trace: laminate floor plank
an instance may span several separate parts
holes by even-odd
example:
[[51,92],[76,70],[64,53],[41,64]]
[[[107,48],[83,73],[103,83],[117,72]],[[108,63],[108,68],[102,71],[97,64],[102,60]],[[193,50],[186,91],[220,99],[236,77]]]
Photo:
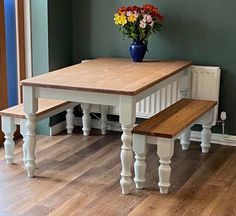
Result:
[[[226,162],[230,156],[234,153],[236,149],[231,147],[227,147],[213,146],[217,148],[208,154],[202,154],[198,152],[198,155],[202,155],[199,159],[196,151],[195,155],[191,154],[192,158],[185,159],[180,167],[181,172],[181,166],[189,167],[194,169],[194,166],[192,166],[192,162],[194,161],[194,157],[198,157],[196,159],[205,161],[201,165],[200,163],[198,169],[196,169],[183,185],[178,185],[181,186],[176,189],[178,190],[170,190],[170,194],[164,196],[159,194],[151,195],[144,200],[135,210],[129,214],[132,216],[141,215],[156,216],[169,215],[182,216],[187,210],[190,205],[194,205],[193,203],[198,203],[199,201],[199,197],[197,197],[197,193],[202,190],[202,194],[208,187],[204,185],[211,180],[211,176],[217,173],[220,169]],[[213,196],[216,200],[218,195],[223,195],[222,189],[217,189],[216,191],[217,186],[212,186],[209,190],[212,194],[205,194],[205,196]],[[178,172],[178,165],[176,168],[174,162],[172,165],[172,170]],[[186,171],[181,174],[185,175],[189,172],[185,170]],[[171,177],[177,178],[173,172]],[[197,208],[202,208],[200,204]],[[195,215],[201,215],[200,213]],[[204,201],[200,202],[203,203]]]
[[122,143],[120,139],[121,133],[115,132],[110,132],[105,136],[101,136],[99,130],[92,130],[91,136],[83,137],[81,130],[69,136],[65,132],[53,137],[37,136],[37,146],[36,150],[37,164],[36,177],[31,179],[26,177],[22,161],[22,140],[17,140],[15,159],[15,165],[10,166],[5,164],[4,157],[4,150],[0,148],[0,216],[91,216],[180,216],[236,216],[236,180],[236,147],[213,145],[209,154],[201,154],[199,143],[193,143],[188,151],[182,151],[178,140],[175,145],[175,151],[171,164],[172,170],[170,194],[164,195],[159,194],[157,169],[159,164],[155,145],[150,146],[148,154],[147,164],[146,187],[141,191],[132,186],[130,195],[122,195],[119,182],[121,169],[120,158],[120,149]]
[[[100,140],[93,143],[94,147],[94,150],[88,146],[80,151],[83,153],[79,154],[76,152],[72,151],[72,155],[67,158],[71,158],[75,157],[75,159],[67,161],[67,164],[62,162],[49,163],[47,171],[44,168],[40,175],[37,176],[31,181],[28,181],[28,185],[24,179],[22,183],[22,188],[15,184],[19,191],[24,191],[24,197],[20,200],[16,201],[17,197],[18,196],[12,197],[15,198],[10,206],[10,209],[17,209],[19,213],[20,209],[26,209],[30,208],[33,204],[30,200],[35,200],[39,202],[46,196],[56,190],[62,187],[66,184],[71,181],[78,176],[83,175],[86,171],[90,169],[101,161],[104,154],[109,156],[108,152],[113,155],[112,147],[108,141],[104,143],[104,137],[100,137]],[[73,175],[67,174],[70,173],[69,169],[74,166],[75,164],[77,168]],[[37,190],[32,193],[32,182],[34,186],[38,182]],[[96,146],[100,146],[101,145],[107,146],[102,148],[101,147],[100,152]],[[84,152],[86,156],[86,160],[79,159],[84,157]],[[79,168],[79,164],[83,168],[81,171]],[[38,167],[42,166],[39,162]],[[96,155],[100,156],[95,159]],[[89,151],[86,150],[89,149]]]

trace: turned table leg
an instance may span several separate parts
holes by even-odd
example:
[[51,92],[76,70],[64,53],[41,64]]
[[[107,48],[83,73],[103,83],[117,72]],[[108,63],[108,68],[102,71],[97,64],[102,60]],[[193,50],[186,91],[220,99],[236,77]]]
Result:
[[69,108],[71,109],[67,109],[66,112],[67,112],[66,115],[66,126],[67,132],[68,134],[72,134],[73,133],[74,125],[74,108]]
[[36,115],[27,115],[26,128],[26,135],[27,157],[27,162],[26,166],[28,177],[34,177],[34,173],[36,168],[35,163],[35,156],[36,138]]
[[83,112],[82,120],[83,128],[82,128],[84,136],[89,136],[91,128],[91,122],[90,111],[91,105],[86,103],[82,103],[81,106],[81,108]]
[[132,145],[132,134],[131,132],[134,126],[135,121],[136,105],[136,104],[132,97],[126,96],[121,96],[120,103],[120,121],[123,133],[122,134],[121,138],[122,142],[121,153],[120,155],[122,168],[121,174],[121,178],[120,183],[123,195],[124,194],[129,194],[132,183],[131,176],[131,167],[133,158]]
[[107,133],[107,125],[108,127],[107,123],[107,120],[108,106],[101,105],[101,134],[104,135]]
[[23,137],[23,143],[22,147],[23,155],[23,161],[26,168],[27,162],[27,151],[26,136],[26,121],[25,119],[21,119],[20,124],[20,132]]
[[34,87],[28,86],[23,86],[23,102],[24,110],[26,117],[26,137],[27,157],[27,161],[26,168],[28,176],[29,177],[34,177],[34,173],[36,168],[35,163],[35,157],[36,137],[36,113],[38,109],[38,100],[35,96],[35,91]]

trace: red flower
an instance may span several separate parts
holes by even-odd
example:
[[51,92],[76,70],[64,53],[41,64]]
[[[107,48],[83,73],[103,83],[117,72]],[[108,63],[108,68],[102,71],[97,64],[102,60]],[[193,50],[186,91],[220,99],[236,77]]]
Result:
[[117,12],[121,14],[122,13],[126,12],[127,8],[124,6],[123,6],[119,8]]
[[128,8],[127,6],[126,12],[132,12],[136,11],[139,12],[140,11],[140,7],[136,6],[129,6]]
[[153,17],[156,17],[158,21],[159,20],[161,22],[163,21],[164,17],[158,12],[158,8],[153,6],[154,5],[148,4],[144,4],[146,5],[143,5],[142,9],[145,13],[149,14]]
[[156,18],[157,16],[157,18],[161,23],[164,19],[164,16],[160,15],[162,14],[157,13]]
[[123,6],[119,8],[117,12],[120,14],[122,14],[128,12],[135,12],[135,11],[139,13],[141,12],[147,14],[149,14],[153,17],[151,18],[155,18],[159,21],[162,22],[164,18],[159,12],[157,7],[154,6],[150,4],[145,4],[141,7],[135,6],[129,6],[127,7]]

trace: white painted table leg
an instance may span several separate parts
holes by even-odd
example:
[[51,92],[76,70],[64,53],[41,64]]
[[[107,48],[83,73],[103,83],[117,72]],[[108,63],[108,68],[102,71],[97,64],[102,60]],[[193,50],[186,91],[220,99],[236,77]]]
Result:
[[29,86],[23,86],[23,101],[24,111],[26,115],[26,137],[27,157],[27,166],[26,164],[27,173],[28,177],[34,177],[35,167],[36,169],[35,162],[35,157],[36,137],[36,113],[38,109],[38,100],[35,96],[35,91],[33,87]]
[[107,125],[108,127],[107,123],[107,120],[108,106],[101,105],[101,134],[104,135],[107,133]]
[[73,133],[74,125],[74,108],[69,108],[71,109],[67,109],[66,112],[67,112],[66,115],[66,126],[67,132],[68,134],[72,134]]
[[82,112],[83,110],[83,115],[82,120],[83,128],[82,128],[84,136],[89,136],[91,128],[91,124],[90,109],[91,105],[90,104],[82,103],[81,106]]
[[14,118],[13,118],[6,116],[2,116],[2,131],[4,132],[5,136],[5,140],[4,144],[5,150],[5,159],[7,164],[13,164],[14,158],[14,151],[15,143],[13,139],[14,137],[14,133],[16,129],[16,126],[14,122]]
[[25,119],[21,119],[20,124],[20,132],[23,137],[23,143],[22,147],[23,155],[23,161],[26,168],[27,162],[27,152],[26,137],[26,121]]
[[182,147],[182,150],[187,150],[189,149],[190,141],[191,129],[189,128],[187,129],[186,129],[182,135],[180,137],[180,143]]
[[143,189],[145,183],[146,165],[146,155],[147,151],[146,136],[144,135],[134,134],[133,137],[133,149],[135,153],[135,159],[136,159],[134,164],[135,178],[134,177],[135,184],[137,189]]
[[31,115],[33,116],[27,115],[26,128],[26,135],[27,157],[27,164],[26,166],[28,177],[34,177],[34,173],[36,168],[35,163],[35,156],[36,138],[36,115]]
[[174,150],[174,139],[158,138],[157,153],[160,159],[159,161],[160,163],[159,170],[158,168],[159,174],[159,181],[158,185],[160,188],[160,193],[164,194],[168,193],[168,190],[170,186],[170,182],[171,168],[170,166],[171,160],[170,160],[173,154]]
[[130,192],[131,184],[132,184],[131,177],[131,168],[133,156],[132,149],[132,136],[131,132],[133,128],[133,125],[122,125],[122,129],[123,133],[121,137],[123,144],[121,148],[121,156],[120,154],[122,167],[121,178],[120,183],[122,188],[122,192],[123,194],[127,194]]
[[212,133],[211,131],[213,116],[213,112],[211,111],[207,113],[203,116],[202,121],[203,122],[202,127],[203,128],[201,134],[201,141],[202,141],[201,143],[202,153],[208,153],[211,145],[210,144],[211,137]]
[[120,103],[120,121],[122,128],[123,133],[121,137],[123,144],[121,148],[121,156],[120,154],[121,159],[121,163],[122,167],[120,184],[121,184],[122,193],[125,194],[129,194],[132,183],[131,176],[131,168],[133,156],[132,147],[132,136],[131,132],[134,126],[135,120],[136,104],[132,97],[126,96],[121,96]]

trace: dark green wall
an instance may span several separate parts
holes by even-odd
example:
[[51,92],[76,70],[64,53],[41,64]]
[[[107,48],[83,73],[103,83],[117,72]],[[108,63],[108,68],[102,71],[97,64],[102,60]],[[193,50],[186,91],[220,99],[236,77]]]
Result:
[[[32,57],[33,77],[59,68],[65,67],[73,63],[73,0],[66,0],[68,1],[60,0],[32,0],[31,3],[32,29]],[[50,119],[46,119],[40,122],[37,126],[37,134],[49,134],[49,125],[52,125],[64,120],[64,114],[57,116]]]
[[73,0],[48,0],[48,26],[49,32],[48,30],[49,42],[49,69],[50,71],[65,67],[73,64]]
[[[45,73],[49,71],[48,45],[48,9],[47,0],[43,0],[39,1],[35,0],[31,0],[31,13],[32,43],[32,75],[35,76]],[[49,119],[44,119],[37,124],[37,133],[39,134],[43,134],[48,135],[49,133]]]
[[[49,71],[51,71],[65,67],[73,64],[73,0],[48,0],[48,27],[49,49]],[[50,118],[50,126],[58,123],[65,120],[65,112]]]
[[[162,32],[156,36],[151,36],[149,43],[149,52],[146,56],[147,58],[166,59],[181,59],[192,60],[193,64],[206,65],[213,65],[222,67],[222,75],[220,101],[219,111],[226,110],[228,117],[226,131],[229,134],[236,134],[236,115],[234,111],[236,107],[236,59],[236,15],[235,11],[236,7],[236,0],[230,0],[226,1],[220,0],[173,0],[161,0],[157,1],[151,0],[147,2],[160,6],[161,10],[165,17],[164,28]],[[92,58],[104,56],[119,57],[129,57],[128,48],[130,43],[129,39],[123,40],[117,28],[113,23],[113,15],[118,7],[123,5],[140,4],[146,3],[146,1],[110,0],[74,0],[74,61],[78,63],[81,59],[88,58]]]

